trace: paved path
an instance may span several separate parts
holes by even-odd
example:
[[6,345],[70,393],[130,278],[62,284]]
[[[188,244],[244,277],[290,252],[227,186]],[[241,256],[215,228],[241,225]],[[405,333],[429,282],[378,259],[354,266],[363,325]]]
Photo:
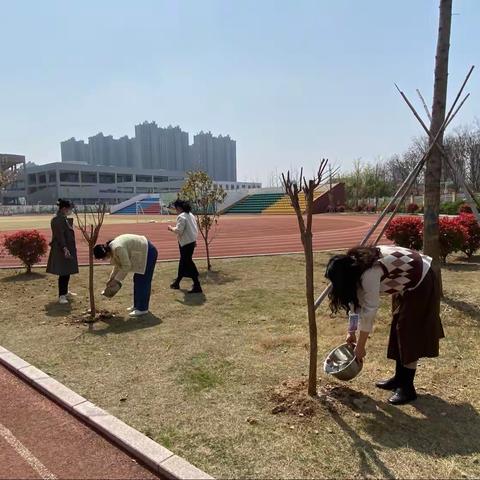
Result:
[[60,407],[14,375],[0,364],[0,479],[156,479],[160,478],[139,464],[129,456]]
[[[211,255],[218,257],[303,252],[296,218],[292,215],[284,216],[257,215],[248,216],[226,215],[220,219],[215,238],[211,246]],[[376,215],[345,215],[315,215],[313,221],[313,246],[316,251],[345,248],[353,246],[359,242],[376,219]],[[167,228],[167,223],[141,223],[137,224],[103,225],[100,240],[109,240],[122,233],[135,233],[147,236],[158,247],[160,260],[169,260],[178,259],[178,248],[175,237]],[[80,264],[88,264],[88,254],[86,244],[77,230],[78,255]],[[0,267],[19,266],[18,260],[0,252]],[[205,257],[205,251],[203,243],[199,238],[196,258]],[[49,240],[51,235],[48,229],[42,231]]]

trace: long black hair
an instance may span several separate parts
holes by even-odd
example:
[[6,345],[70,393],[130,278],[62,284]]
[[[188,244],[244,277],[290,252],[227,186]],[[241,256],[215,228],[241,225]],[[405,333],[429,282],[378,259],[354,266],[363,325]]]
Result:
[[63,209],[64,208],[73,209],[74,207],[73,203],[69,200],[59,198],[57,201],[57,205],[59,210]]
[[181,209],[182,211],[186,213],[190,213],[192,209],[191,206],[190,202],[185,200],[178,199],[173,203],[173,207]]
[[360,307],[357,294],[357,289],[361,284],[361,277],[363,273],[377,262],[381,255],[380,250],[376,247],[356,247],[349,250],[346,254],[336,255],[329,260],[326,270],[325,275],[332,283],[332,288],[329,296],[331,313],[337,313],[344,310],[348,313],[351,303],[356,308]]
[[111,251],[110,242],[111,244],[112,240],[110,240],[104,244],[96,244],[93,250],[94,257],[97,259],[104,259]]

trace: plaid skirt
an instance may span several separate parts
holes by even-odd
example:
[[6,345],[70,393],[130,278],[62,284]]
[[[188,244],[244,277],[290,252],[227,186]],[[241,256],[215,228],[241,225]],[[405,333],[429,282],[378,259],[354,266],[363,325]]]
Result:
[[434,271],[430,269],[420,284],[415,289],[398,294],[394,294],[392,298],[392,321],[387,355],[389,359],[399,360],[404,364],[415,361],[422,357],[437,357],[439,353],[439,340],[444,337],[444,333],[440,317],[439,305],[440,299],[440,282]]

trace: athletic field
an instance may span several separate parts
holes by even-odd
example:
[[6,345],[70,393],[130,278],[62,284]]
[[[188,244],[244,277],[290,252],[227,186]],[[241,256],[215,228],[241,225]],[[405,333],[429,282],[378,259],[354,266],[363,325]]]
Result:
[[[225,215],[220,218],[211,247],[211,256],[216,257],[245,256],[254,255],[283,254],[303,252],[297,222],[295,215],[277,216],[258,215],[248,216]],[[107,217],[101,232],[100,241],[105,241],[123,233],[132,233],[144,235],[155,244],[159,252],[159,260],[173,260],[178,258],[178,247],[175,236],[167,230],[167,226],[175,221],[175,216],[151,216],[153,217],[113,215]],[[314,216],[313,223],[314,238],[313,243],[315,251],[337,249],[351,247],[359,242],[377,217],[373,215],[324,214]],[[0,217],[0,237],[7,233],[19,230],[38,229],[50,241],[51,235],[49,227],[51,216],[14,216],[16,217]],[[85,265],[88,261],[87,246],[77,228],[77,242],[79,262]],[[0,267],[20,267],[18,260],[9,256],[5,251],[0,256]],[[200,237],[195,258],[205,258],[205,247]],[[46,257],[41,261],[42,265],[46,263]]]

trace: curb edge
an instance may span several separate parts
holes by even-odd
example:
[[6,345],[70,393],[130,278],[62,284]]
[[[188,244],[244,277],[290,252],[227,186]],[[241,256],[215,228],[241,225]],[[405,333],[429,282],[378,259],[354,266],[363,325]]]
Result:
[[[207,474],[148,437],[92,403],[42,371],[22,359],[4,347],[0,346],[0,364],[68,411],[72,415],[80,419],[96,431],[100,432],[116,445],[125,450],[136,459],[164,477],[174,480],[214,480],[211,476]],[[100,422],[99,418],[106,419],[108,422]]]

